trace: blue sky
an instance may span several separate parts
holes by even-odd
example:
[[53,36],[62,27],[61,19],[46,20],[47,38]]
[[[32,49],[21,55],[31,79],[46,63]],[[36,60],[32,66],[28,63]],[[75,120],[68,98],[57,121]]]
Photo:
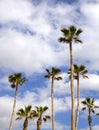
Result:
[[[80,79],[81,87],[81,101],[87,97],[95,98],[95,102],[99,105],[99,42],[98,44],[99,38],[99,0],[77,0],[73,1],[69,0],[17,0],[1,0],[0,3],[0,107],[0,129],[7,130],[9,126],[10,117],[12,110],[14,90],[10,88],[10,85],[8,81],[8,76],[14,73],[21,72],[28,80],[23,87],[19,87],[19,93],[17,99],[17,106],[16,111],[25,105],[32,104],[33,106],[40,105],[45,106],[49,106],[49,110],[46,114],[51,114],[50,101],[50,81],[44,78],[46,68],[50,68],[53,66],[62,69],[61,77],[62,76],[64,81],[55,82],[55,126],[57,130],[70,130],[70,111],[71,107],[70,98],[70,86],[68,78],[66,72],[69,67],[69,52],[68,45],[65,45],[58,42],[58,38],[63,34],[59,31],[63,27],[69,27],[70,25],[74,25],[78,28],[82,28],[83,32],[80,37],[84,43],[81,45],[74,44],[73,46],[74,62],[79,65],[84,64],[88,70],[89,79]],[[80,119],[79,130],[88,130],[87,113],[80,111]],[[93,130],[99,130],[99,117],[93,117]],[[23,121],[15,121],[13,125],[13,129],[16,130],[22,129]],[[51,130],[51,120],[45,124],[47,125],[42,124],[42,130]],[[36,129],[35,121],[30,121],[29,130]],[[76,81],[75,83],[75,92],[76,90]],[[99,112],[97,109],[96,112]]]

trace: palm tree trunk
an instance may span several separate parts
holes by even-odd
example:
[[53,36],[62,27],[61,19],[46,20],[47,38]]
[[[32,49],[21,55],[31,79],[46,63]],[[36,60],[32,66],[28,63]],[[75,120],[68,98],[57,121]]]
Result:
[[9,130],[12,130],[12,126],[14,118],[15,111],[16,105],[16,99],[18,91],[18,84],[16,84],[15,96],[14,97],[13,109],[10,122]]
[[26,118],[23,125],[23,130],[28,130],[28,119]]
[[75,125],[75,130],[77,130],[78,126],[79,113],[80,107],[80,87],[79,80],[79,76],[78,74],[77,85],[77,108],[76,112]]
[[73,61],[72,48],[72,40],[69,45],[70,45],[70,61],[71,75],[71,80],[70,84],[71,88],[71,130],[75,130],[75,119],[74,116],[75,118],[75,114],[74,101],[74,84],[73,71]]
[[42,122],[41,119],[38,119],[37,124],[37,130],[41,130],[41,126]]
[[92,122],[91,111],[89,107],[89,112],[88,119],[90,130],[92,130]]
[[52,77],[52,81],[51,90],[51,101],[52,113],[52,130],[55,130],[54,125],[54,77]]

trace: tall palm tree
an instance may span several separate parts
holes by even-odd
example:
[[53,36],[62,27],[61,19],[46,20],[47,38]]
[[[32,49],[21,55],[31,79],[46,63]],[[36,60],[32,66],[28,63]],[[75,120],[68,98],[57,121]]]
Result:
[[31,105],[25,106],[24,110],[23,108],[19,109],[17,113],[16,112],[17,116],[16,120],[23,119],[21,118],[25,118],[23,126],[23,130],[28,130],[28,119],[33,119],[35,116],[33,112],[32,111],[32,106]]
[[[82,109],[83,111],[87,109],[88,109],[88,121],[90,130],[92,130],[92,117],[91,113],[95,113],[95,108],[99,108],[99,106],[97,106],[94,104],[95,102],[94,98],[90,99],[92,98],[87,98],[81,102],[84,106]],[[97,113],[97,115],[98,115],[98,114]]]
[[11,88],[14,88],[15,90],[14,101],[13,105],[13,109],[10,122],[9,130],[12,130],[12,126],[14,118],[15,111],[16,105],[16,99],[18,92],[18,88],[19,84],[21,87],[26,80],[26,78],[23,78],[21,73],[15,73],[14,75],[10,75],[8,78],[10,83],[11,83]]
[[60,69],[52,67],[52,69],[50,72],[49,69],[46,69],[47,75],[45,75],[45,78],[51,78],[51,101],[52,115],[52,130],[55,130],[54,123],[54,80],[62,80],[62,77],[58,76],[58,74],[62,71]]
[[[78,126],[79,110],[80,110],[80,76],[82,76],[84,78],[88,78],[88,76],[86,75],[88,71],[87,70],[85,66],[83,65],[77,66],[79,65],[74,64],[73,67],[74,67],[73,74],[74,79],[78,80],[77,81],[77,107],[75,119],[75,130],[77,130]],[[70,68],[68,72],[70,78],[71,75],[71,70]]]
[[41,130],[42,121],[46,122],[49,118],[50,120],[50,116],[48,115],[44,115],[44,114],[48,109],[48,107],[47,106],[41,107],[43,106],[36,106],[36,110],[33,110],[33,112],[35,116],[35,117],[39,118],[37,120],[37,130]]
[[83,32],[82,31],[81,29],[77,29],[76,27],[72,25],[73,26],[71,26],[68,28],[62,28],[61,31],[63,33],[63,37],[61,37],[59,38],[59,42],[63,42],[64,43],[69,44],[70,58],[70,64],[71,72],[71,76],[70,80],[71,80],[70,84],[71,88],[71,108],[72,106],[71,113],[71,130],[75,130],[75,118],[74,120],[75,115],[74,112],[75,114],[74,103],[74,88],[73,73],[73,61],[72,46],[73,42],[77,43],[81,43],[83,42],[79,39],[79,35]]

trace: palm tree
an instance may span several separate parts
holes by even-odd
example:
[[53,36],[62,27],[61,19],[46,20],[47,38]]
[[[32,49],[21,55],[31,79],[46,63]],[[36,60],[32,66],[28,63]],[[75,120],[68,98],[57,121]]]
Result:
[[54,80],[62,80],[62,77],[58,76],[57,75],[62,71],[60,69],[52,67],[52,70],[50,71],[47,69],[46,68],[47,75],[45,75],[45,78],[51,78],[51,101],[52,115],[52,130],[55,130],[54,123]]
[[[83,65],[77,66],[79,65],[74,64],[73,67],[74,67],[73,74],[74,79],[78,80],[77,81],[77,107],[75,121],[75,130],[77,130],[78,126],[79,110],[80,110],[80,76],[82,76],[84,78],[88,78],[88,76],[86,75],[88,71],[87,70],[85,66]],[[71,70],[70,68],[68,72],[70,78],[71,75]]]
[[[99,108],[99,106],[97,106],[93,103],[95,102],[94,98],[90,99],[91,98],[86,98],[85,100],[81,102],[84,106],[82,109],[83,111],[87,109],[88,109],[88,121],[90,130],[92,130],[92,117],[91,113],[95,113],[95,108]],[[97,113],[96,115],[98,115]]]
[[59,42],[61,42],[69,44],[70,56],[70,64],[71,72],[71,76],[70,80],[71,80],[70,84],[71,88],[71,108],[72,106],[71,113],[71,130],[75,130],[75,125],[74,121],[75,123],[74,119],[75,115],[74,112],[75,114],[74,103],[74,88],[73,73],[73,60],[72,47],[73,41],[76,43],[81,43],[83,42],[79,39],[79,35],[83,32],[82,31],[81,29],[77,29],[76,27],[72,25],[72,27],[71,25],[68,29],[66,28],[62,28],[61,31],[63,33],[63,37],[61,37],[59,38]]
[[13,105],[13,109],[10,122],[9,130],[12,130],[12,126],[14,118],[15,111],[16,105],[16,99],[18,92],[18,88],[19,84],[21,87],[26,80],[26,78],[22,78],[22,74],[20,73],[15,73],[14,75],[10,75],[8,78],[10,83],[11,83],[11,88],[14,88],[15,90],[14,101]]
[[26,106],[25,106],[24,110],[23,108],[19,109],[17,113],[16,113],[18,117],[15,119],[18,120],[24,118],[25,118],[23,126],[23,130],[28,130],[28,119],[33,119],[35,115],[34,114],[32,111],[32,106],[30,105]]
[[42,107],[42,106],[37,107],[39,106],[36,106],[36,110],[33,110],[33,112],[35,116],[35,117],[39,118],[37,120],[37,130],[41,130],[42,121],[46,122],[49,118],[50,120],[50,116],[48,115],[44,115],[44,114],[48,109],[48,107],[46,106]]

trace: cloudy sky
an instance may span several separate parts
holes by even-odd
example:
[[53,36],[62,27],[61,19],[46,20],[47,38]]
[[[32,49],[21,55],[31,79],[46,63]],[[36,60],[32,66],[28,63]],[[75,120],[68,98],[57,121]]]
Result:
[[[80,79],[81,87],[81,100],[85,99],[86,97],[95,98],[95,103],[99,106],[99,42],[99,0],[43,0],[0,0],[0,129],[4,130],[8,130],[12,109],[14,93],[15,92],[10,86],[8,80],[8,76],[14,73],[21,72],[28,80],[23,87],[20,87],[17,99],[17,106],[16,111],[20,108],[30,104],[34,107],[40,105],[45,106],[49,106],[49,110],[46,114],[50,114],[50,80],[45,79],[44,76],[46,74],[45,70],[46,68],[50,69],[52,66],[62,69],[61,75],[64,79],[61,81],[55,82],[55,126],[57,130],[70,130],[70,111],[71,107],[70,98],[70,86],[67,74],[66,73],[69,67],[69,50],[68,46],[58,42],[58,38],[63,35],[60,30],[63,26],[67,28],[71,25],[74,25],[78,28],[82,28],[83,32],[80,37],[83,42],[84,43],[79,45],[77,44],[73,45],[74,62],[79,65],[84,64],[88,70],[89,79]],[[80,117],[79,130],[88,130],[87,111],[85,112],[80,111]],[[93,116],[93,130],[99,130],[99,117]],[[22,129],[23,121],[14,121],[13,128],[15,130]],[[46,122],[48,123],[42,125],[42,130],[51,130],[51,121]],[[36,120],[29,122],[29,130],[36,129]],[[75,84],[75,91],[76,89],[76,82]],[[97,109],[96,112],[99,112]]]

